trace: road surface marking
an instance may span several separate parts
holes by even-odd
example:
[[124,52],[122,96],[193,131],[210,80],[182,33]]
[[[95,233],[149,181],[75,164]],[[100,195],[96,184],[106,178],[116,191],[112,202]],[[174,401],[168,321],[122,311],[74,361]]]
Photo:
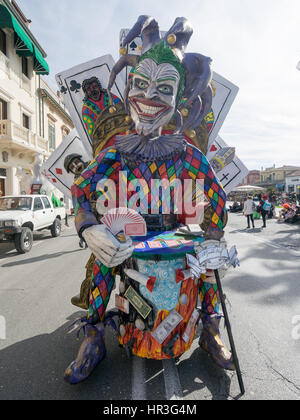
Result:
[[163,360],[164,376],[166,395],[166,399],[169,400],[183,400],[183,394],[181,385],[176,364],[175,365],[175,360],[171,359],[169,360]]
[[132,400],[140,400],[144,401],[147,400],[146,390],[146,386],[147,382],[152,381],[154,377],[159,376],[163,372],[164,375],[165,393],[166,400],[183,400],[183,394],[181,385],[178,373],[177,367],[173,359],[169,360],[162,360],[163,370],[156,373],[153,377],[146,380],[145,370],[145,366],[146,360],[135,356],[132,360]]
[[145,361],[143,358],[137,357],[133,357],[132,362],[132,400],[135,401],[144,401],[147,399],[146,392],[145,369]]

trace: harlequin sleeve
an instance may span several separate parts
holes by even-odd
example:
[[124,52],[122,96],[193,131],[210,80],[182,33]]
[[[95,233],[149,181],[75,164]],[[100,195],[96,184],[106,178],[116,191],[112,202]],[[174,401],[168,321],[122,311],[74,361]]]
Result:
[[103,157],[103,154],[100,154],[96,160],[92,161],[85,171],[77,178],[71,189],[73,200],[75,220],[75,226],[80,237],[82,237],[82,234],[85,229],[91,226],[99,224],[96,217],[93,213],[90,200],[95,184],[99,177],[97,175],[100,163]]
[[209,215],[209,222],[206,234],[207,238],[220,240],[223,235],[223,229],[225,225],[226,217],[226,194],[210,165],[206,157],[196,148],[190,145],[188,145],[186,152],[184,166],[185,170],[185,178],[189,178],[195,181],[199,180],[203,181],[203,188],[196,187],[196,192],[193,196],[192,202],[196,204],[203,201],[203,191],[210,204],[210,208],[208,212],[205,211],[205,214]]
[[226,214],[226,194],[220,182],[216,176],[209,163],[206,157],[202,154],[201,164],[199,173],[199,177],[203,179],[204,175],[204,193],[206,197],[209,201],[212,209],[213,209],[212,213],[211,221],[210,225],[206,234],[207,237],[213,239],[220,239],[223,235],[223,230],[225,226]]

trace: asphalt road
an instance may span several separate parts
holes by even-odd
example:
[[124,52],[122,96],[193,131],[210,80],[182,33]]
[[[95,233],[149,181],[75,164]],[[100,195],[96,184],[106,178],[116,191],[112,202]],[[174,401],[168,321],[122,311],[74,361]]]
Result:
[[[33,250],[25,256],[19,255],[9,246],[0,243],[0,320],[6,319],[6,340],[0,339],[0,400],[9,399],[134,400],[218,400],[239,398],[239,389],[236,374],[223,371],[214,365],[210,359],[198,346],[196,339],[191,350],[175,362],[171,361],[164,362],[134,358],[129,360],[113,332],[109,329],[106,337],[107,357],[85,383],[72,387],[62,381],[64,370],[76,355],[79,344],[74,334],[66,334],[67,325],[84,314],[71,305],[70,298],[77,293],[85,273],[84,266],[89,257],[89,250],[80,250],[74,227],[65,229],[61,238],[53,238],[46,233],[36,235]],[[240,399],[300,399],[300,226],[278,225],[275,220],[270,221],[266,230],[245,230],[246,222],[244,216],[231,214],[226,236],[229,245],[237,245],[242,266],[228,272],[223,282],[231,323],[245,383],[246,395]]]

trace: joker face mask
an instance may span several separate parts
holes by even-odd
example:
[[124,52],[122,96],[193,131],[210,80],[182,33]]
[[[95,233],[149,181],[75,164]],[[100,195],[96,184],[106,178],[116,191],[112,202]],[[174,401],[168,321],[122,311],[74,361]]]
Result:
[[178,71],[172,64],[166,63],[158,64],[150,58],[146,58],[139,63],[135,70],[132,81],[131,88],[129,92],[128,99],[131,117],[135,123],[137,133],[142,136],[147,136],[156,131],[168,123],[171,119],[176,109],[176,101],[180,80],[180,76]]

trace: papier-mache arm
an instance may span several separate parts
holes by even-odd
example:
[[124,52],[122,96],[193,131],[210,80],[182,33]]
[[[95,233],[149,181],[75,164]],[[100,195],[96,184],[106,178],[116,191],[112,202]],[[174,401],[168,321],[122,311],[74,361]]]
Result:
[[101,196],[101,190],[97,189],[97,184],[102,180],[107,178],[107,172],[112,165],[112,159],[107,150],[99,154],[98,156],[76,180],[71,189],[72,193],[74,206],[75,224],[78,234],[81,238],[84,230],[91,226],[99,224],[92,208],[91,201],[92,200]]
[[204,175],[204,193],[210,204],[213,210],[210,225],[206,233],[206,237],[209,239],[213,239],[220,240],[224,234],[223,230],[225,226],[226,216],[226,194],[219,180],[216,176],[213,170],[206,157],[202,154],[201,165],[199,169],[198,178],[203,179]]

